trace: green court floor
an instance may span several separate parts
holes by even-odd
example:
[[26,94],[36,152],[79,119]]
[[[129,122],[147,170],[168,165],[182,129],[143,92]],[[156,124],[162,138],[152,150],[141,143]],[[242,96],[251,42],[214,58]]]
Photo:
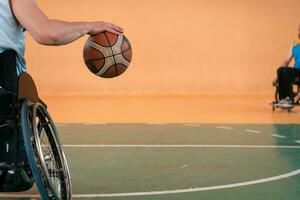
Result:
[[[208,125],[202,124],[167,124],[151,123],[149,124],[59,124],[58,126],[69,163],[72,176],[74,198],[79,199],[162,200],[173,200],[177,199],[194,200],[204,199],[215,200],[225,199],[248,200],[299,200],[300,194],[300,125],[222,125],[212,124]],[[36,189],[34,188],[26,193],[12,194],[0,194],[1,199],[38,199]]]

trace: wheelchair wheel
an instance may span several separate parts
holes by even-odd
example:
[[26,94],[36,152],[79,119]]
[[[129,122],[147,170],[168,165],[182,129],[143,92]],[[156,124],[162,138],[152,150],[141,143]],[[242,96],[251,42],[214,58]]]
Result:
[[69,170],[65,155],[62,149],[55,125],[45,107],[39,103],[32,104],[27,100],[25,100],[22,105],[21,112],[21,123],[24,141],[30,166],[32,170],[36,184],[43,200],[69,200],[72,198],[71,181]]
[[275,103],[278,103],[279,101],[279,97],[278,86],[276,86],[275,95]]
[[[275,103],[278,103],[279,101],[279,94],[278,87],[277,85],[275,92]],[[298,93],[294,93],[292,90],[292,95],[291,100],[293,104],[294,102],[294,100],[297,94]]]

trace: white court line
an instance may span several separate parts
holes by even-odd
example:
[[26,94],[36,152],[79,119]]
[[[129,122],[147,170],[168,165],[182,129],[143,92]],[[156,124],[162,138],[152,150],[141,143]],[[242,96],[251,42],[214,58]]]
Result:
[[182,126],[191,127],[200,127],[202,125],[196,124],[185,124]]
[[274,137],[280,138],[284,139],[282,138],[287,138],[287,137],[282,135],[276,134],[271,135]]
[[100,122],[96,123],[83,123],[83,125],[106,125],[109,123],[105,122]]
[[179,145],[173,144],[168,145],[156,144],[130,144],[126,145],[120,144],[107,144],[109,145],[103,144],[82,144],[78,145],[74,144],[65,144],[67,145],[63,145],[63,147],[68,148],[264,148],[268,149],[268,148],[289,149],[300,149],[300,146],[290,145],[283,146],[267,145],[205,145],[191,144],[183,145],[177,144]]
[[233,127],[220,126],[216,126],[216,128],[221,129],[229,130],[233,130]]
[[145,124],[150,125],[167,125],[167,123],[157,122],[148,122]]
[[245,132],[252,133],[260,133],[262,131],[254,130],[247,129],[246,131],[245,129]]
[[185,164],[177,168],[179,169],[183,169],[188,167],[190,165],[187,164]]
[[[300,174],[300,169],[288,173],[275,176],[261,179],[249,181],[238,183],[229,184],[213,186],[204,187],[200,187],[185,189],[167,190],[161,191],[141,192],[119,193],[87,194],[75,194],[74,193],[73,198],[88,198],[121,197],[143,196],[165,195],[172,194],[190,193],[195,192],[197,192],[209,191],[216,190],[234,188],[247,186],[265,183],[289,178]],[[8,194],[0,193],[0,197],[8,197],[12,198],[19,197],[31,198],[35,197],[39,197],[39,195],[17,194]]]

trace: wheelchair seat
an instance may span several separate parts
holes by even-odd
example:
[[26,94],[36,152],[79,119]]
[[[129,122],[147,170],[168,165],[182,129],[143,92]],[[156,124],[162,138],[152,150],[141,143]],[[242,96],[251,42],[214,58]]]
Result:
[[71,179],[67,161],[58,134],[55,124],[47,110],[46,104],[42,102],[38,95],[36,86],[32,78],[28,73],[24,72],[18,76],[16,70],[16,53],[12,50],[8,50],[0,53],[0,192],[17,192],[29,190],[35,182],[42,200],[72,200],[72,194]]
[[[25,148],[24,143],[21,136],[22,135],[21,130],[17,128],[17,112],[15,107],[17,100],[17,93],[5,90],[4,88],[0,86],[0,192],[16,192],[25,191],[31,188],[34,183],[33,177],[30,171]],[[15,167],[11,164],[16,162],[16,159],[19,164],[19,167]]]
[[19,192],[29,190],[35,182],[42,200],[47,200],[51,199],[60,200],[70,200],[72,197],[71,179],[66,157],[62,148],[56,127],[47,110],[46,104],[42,102],[38,95],[37,89],[33,80],[30,75],[25,72],[18,77],[18,88],[17,92],[10,92],[1,87],[0,90],[0,192]]
[[294,84],[300,86],[300,77],[297,77],[293,83]]
[[[300,105],[300,77],[298,77],[292,82],[292,86],[296,86],[294,87],[292,87],[293,92],[292,101],[294,106],[299,105]],[[276,103],[275,104],[279,102],[279,98],[278,85],[278,80],[274,86],[275,88],[275,101],[272,103]],[[275,110],[273,105],[273,111]]]
[[13,92],[7,91],[3,88],[0,85],[0,127],[1,125],[1,121],[2,121],[8,118],[11,113],[12,109],[12,103],[16,101],[17,95],[17,94]]

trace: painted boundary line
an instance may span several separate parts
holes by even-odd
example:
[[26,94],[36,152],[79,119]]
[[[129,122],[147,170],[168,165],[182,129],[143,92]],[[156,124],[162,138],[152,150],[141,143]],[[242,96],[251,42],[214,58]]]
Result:
[[[115,197],[122,197],[143,196],[151,196],[160,195],[177,194],[188,193],[199,192],[216,190],[234,188],[247,186],[265,183],[283,179],[286,179],[300,174],[300,169],[287,173],[276,176],[255,180],[238,183],[214,186],[203,187],[199,187],[187,189],[183,189],[169,190],[161,191],[141,192],[119,193],[87,194],[75,194],[74,193],[73,198],[94,198]],[[39,195],[15,194],[8,194],[0,193],[0,197],[4,197],[17,198],[15,197],[32,198],[39,197]]]
[[246,129],[245,132],[250,133],[261,133],[261,131],[255,130]]
[[169,125],[167,123],[159,122],[148,122],[144,124],[148,125]]
[[109,123],[105,122],[97,122],[93,123],[94,122],[90,123],[82,123],[82,125],[94,126],[101,125],[106,125]]
[[183,126],[190,127],[201,127],[201,125],[197,124],[183,124]]
[[163,191],[143,192],[123,193],[106,194],[102,194],[86,195],[80,194],[74,195],[75,198],[90,197],[118,197],[139,196],[144,196],[161,195],[172,194],[187,193],[196,192],[207,191],[225,189],[233,188],[252,185],[264,183],[288,178],[294,176],[299,175],[300,173],[300,169],[286,174],[282,174],[277,176],[261,179],[250,181],[239,183],[223,185],[216,186],[202,187],[186,189],[170,190]]
[[233,127],[220,126],[216,126],[216,128],[221,129],[229,130],[233,130]]
[[283,139],[288,137],[281,135],[277,134],[273,134],[272,136],[278,138],[282,138]]
[[63,147],[68,148],[263,148],[267,149],[268,148],[289,149],[300,149],[300,145],[279,146],[271,145],[199,145],[195,144],[183,145],[171,144],[167,145],[161,144],[130,144],[126,145],[120,144],[82,144],[78,145],[74,144],[66,144],[68,145],[63,145]]

